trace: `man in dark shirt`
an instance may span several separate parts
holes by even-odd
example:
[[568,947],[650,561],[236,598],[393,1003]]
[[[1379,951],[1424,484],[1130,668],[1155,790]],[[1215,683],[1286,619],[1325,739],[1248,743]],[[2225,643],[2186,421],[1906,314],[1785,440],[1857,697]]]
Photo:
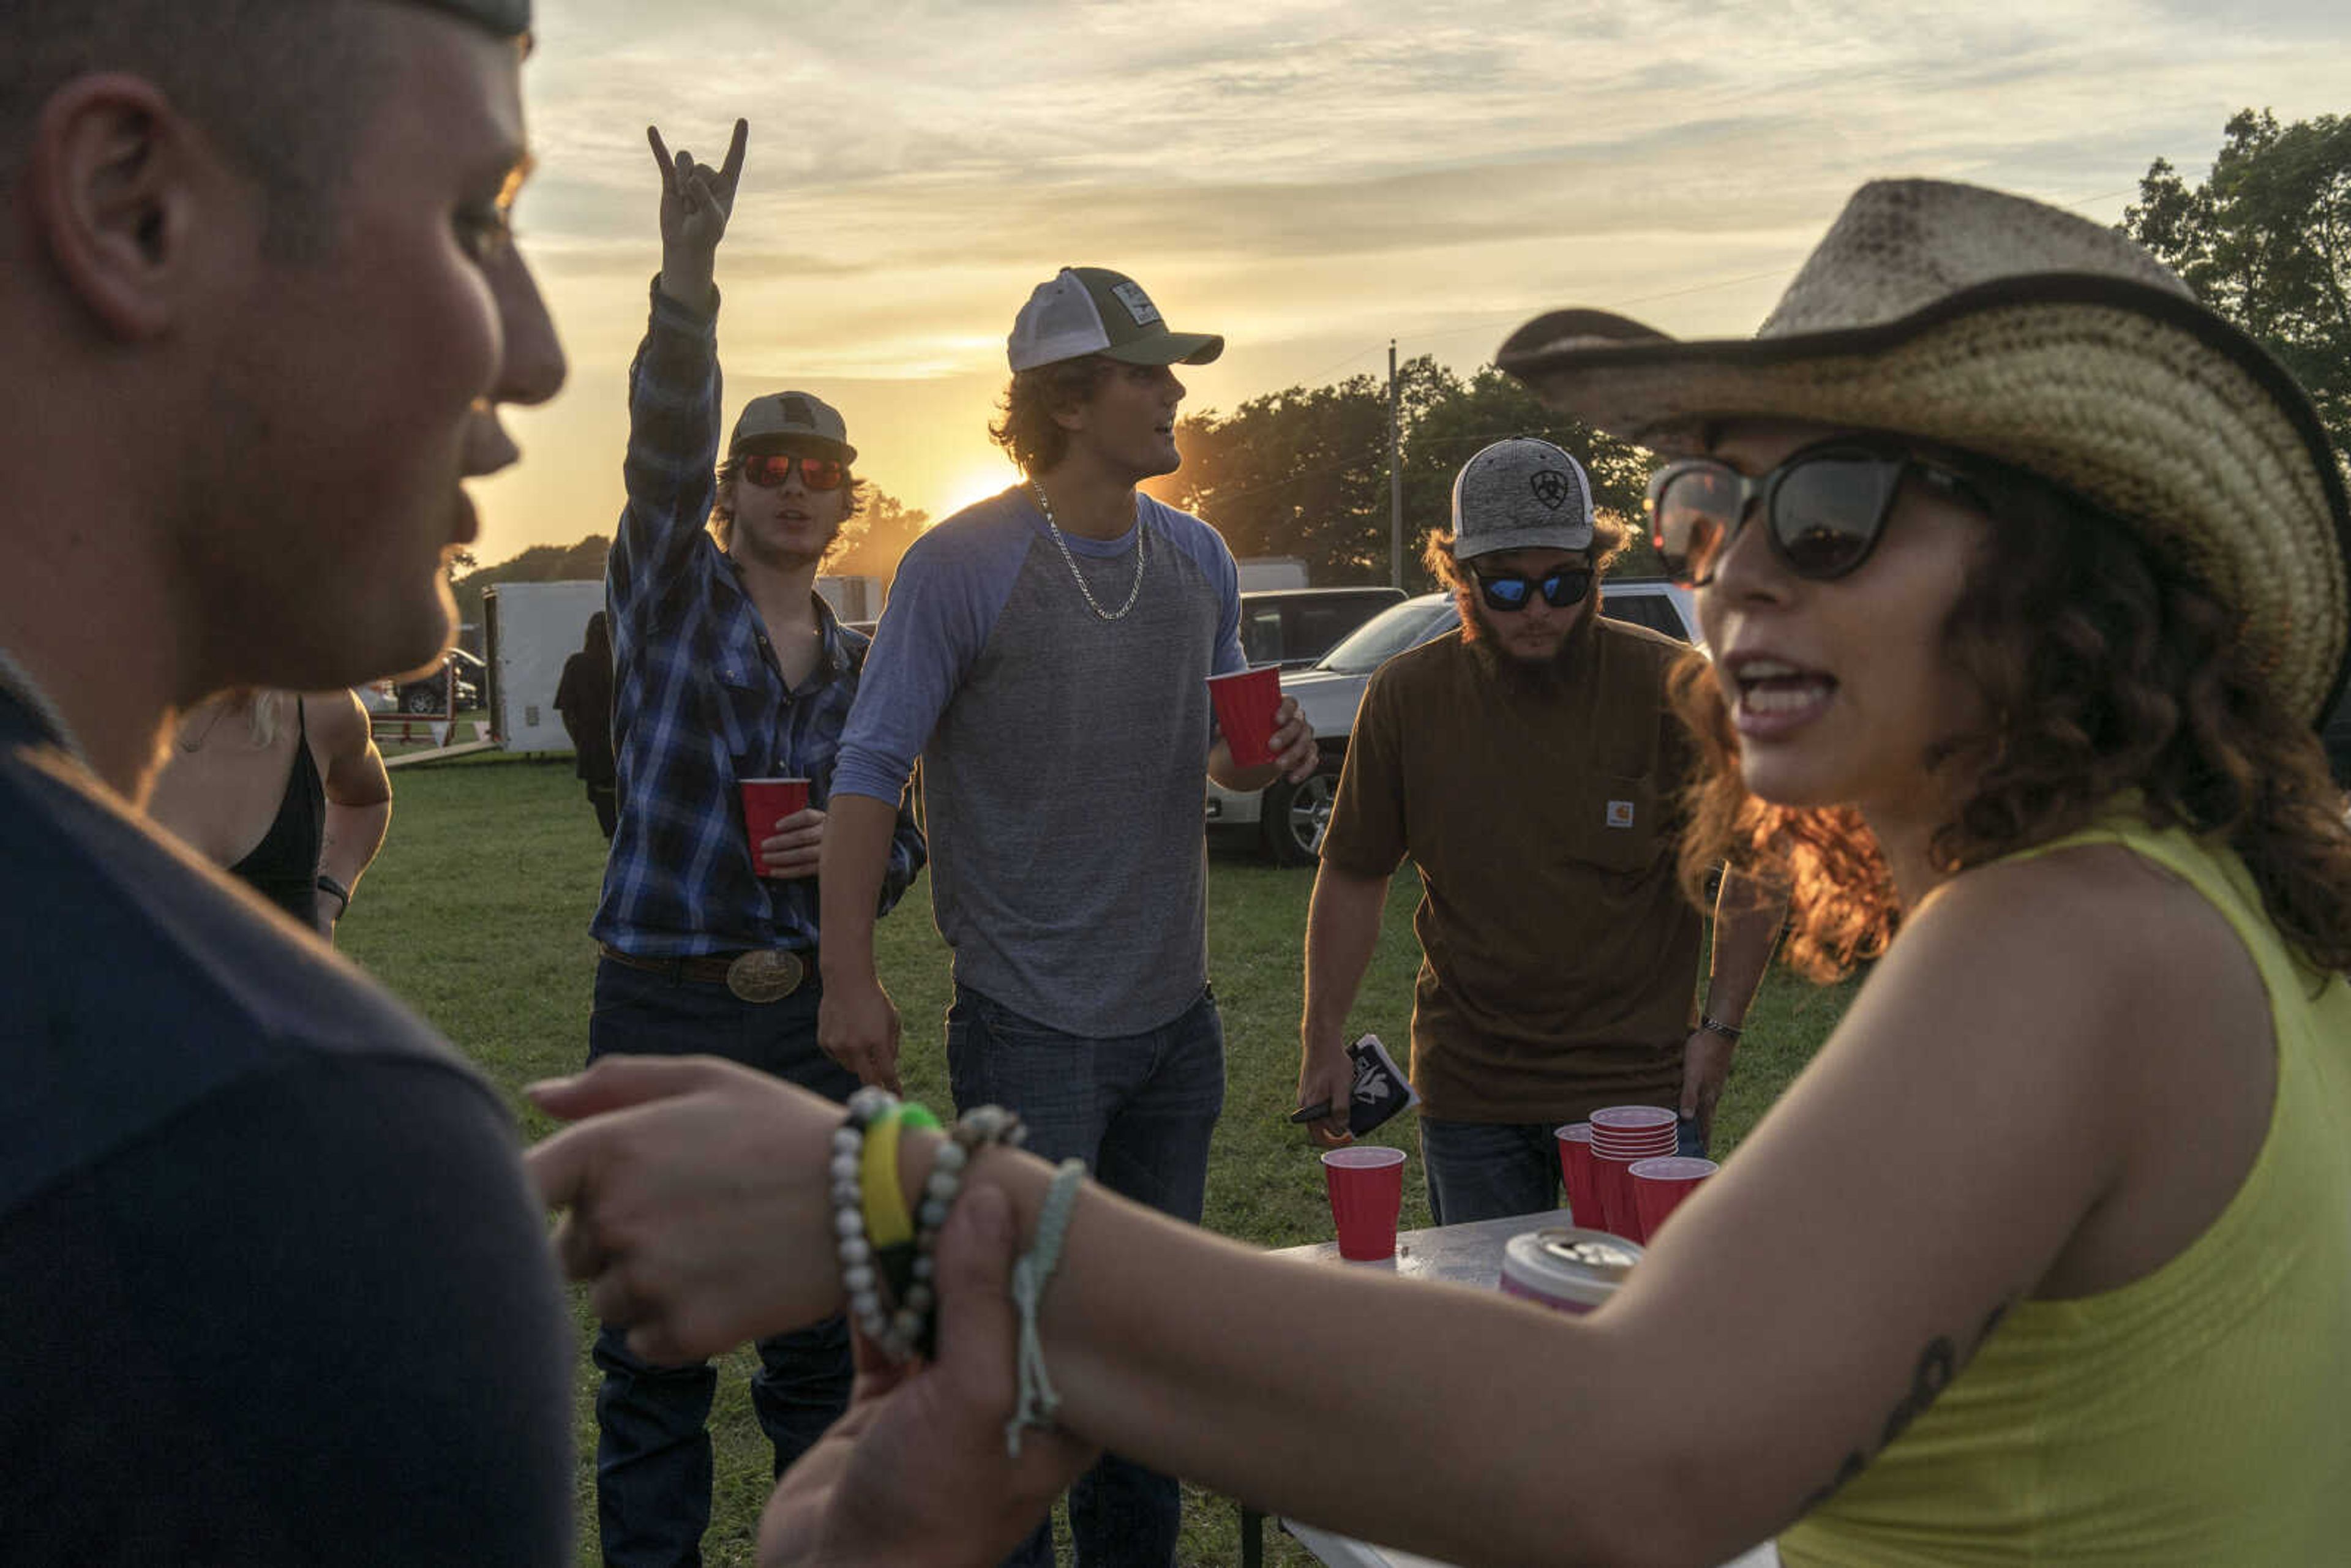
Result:
[[1412,1021],[1412,1080],[1422,1096],[1421,1140],[1432,1212],[1441,1225],[1553,1208],[1561,1175],[1552,1129],[1611,1103],[1677,1107],[1683,1152],[1701,1154],[1746,1009],[1776,939],[1780,915],[1739,888],[1719,915],[1706,1010],[1694,1007],[1703,921],[1677,882],[1681,791],[1693,764],[1685,731],[1667,699],[1667,672],[1687,650],[1665,635],[1602,617],[1598,578],[1623,541],[1619,525],[1593,515],[1588,476],[1572,455],[1550,442],[1519,437],[1481,449],[1456,478],[1452,536],[1433,541],[1427,560],[1456,595],[1463,630],[1394,657],[1374,676],[1361,706],[1324,842],[1307,926],[1300,1102],[1335,1107],[1316,1132],[1329,1143],[1344,1139],[1353,1084],[1345,1022],[1376,943],[1391,876],[1408,855],[1426,892],[1414,925],[1424,949]]
[[[717,1054],[843,1100],[859,1082],[818,1046],[818,865],[842,727],[857,692],[867,640],[838,623],[813,581],[856,505],[855,452],[840,414],[811,393],[786,391],[752,399],[739,415],[724,465],[716,462],[721,396],[714,264],[742,169],[748,128],[739,120],[721,167],[699,165],[648,131],[660,176],[663,265],[652,290],[649,329],[631,371],[626,505],[607,564],[607,601],[616,668],[612,721],[622,809],[592,930],[601,946],[589,1054]],[[598,1513],[604,1561],[611,1568],[695,1564],[709,1514],[714,1460],[705,1426],[716,1383],[709,1364],[651,1364],[609,1326],[598,1336]],[[847,1324],[839,1315],[813,1328],[760,1340],[751,1400],[780,1474],[847,1406],[852,1375]],[[900,796],[875,910],[892,909],[924,862],[923,835]],[[785,815],[749,816],[742,783],[770,777],[803,779],[808,804]]]
[[542,402],[564,377],[552,327],[507,231],[505,203],[527,159],[518,83],[526,0],[220,6],[166,0],[11,0],[0,20],[0,1260],[11,1324],[0,1340],[0,1561],[16,1563],[566,1563],[570,1490],[566,1319],[499,1101],[419,1019],[144,819],[139,809],[174,714],[225,685],[327,690],[429,660],[451,631],[442,557],[475,534],[462,483],[514,459],[496,406]]
[[613,661],[606,612],[599,610],[589,618],[581,648],[568,657],[561,670],[554,703],[576,752],[576,776],[580,779],[608,844],[615,835],[618,811],[615,761],[611,737]]

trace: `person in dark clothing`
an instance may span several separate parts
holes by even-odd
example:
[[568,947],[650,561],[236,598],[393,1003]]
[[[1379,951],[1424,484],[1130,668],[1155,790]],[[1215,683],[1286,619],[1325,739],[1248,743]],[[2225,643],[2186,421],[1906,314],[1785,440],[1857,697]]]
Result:
[[182,715],[225,687],[326,692],[433,658],[453,630],[444,559],[476,534],[464,485],[515,460],[497,409],[551,397],[566,370],[550,320],[507,227],[506,204],[528,161],[518,79],[528,0],[190,5],[180,0],[14,0],[0,8],[0,1265],[12,1325],[0,1339],[0,1561],[12,1564],[467,1565],[554,1568],[571,1561],[569,1322],[500,1099],[420,1018],[146,818],[142,805]]
[[555,705],[576,752],[576,776],[582,781],[604,837],[610,842],[614,835],[618,818],[617,777],[611,735],[613,662],[606,612],[595,611],[587,623],[582,648],[568,657],[559,675]]

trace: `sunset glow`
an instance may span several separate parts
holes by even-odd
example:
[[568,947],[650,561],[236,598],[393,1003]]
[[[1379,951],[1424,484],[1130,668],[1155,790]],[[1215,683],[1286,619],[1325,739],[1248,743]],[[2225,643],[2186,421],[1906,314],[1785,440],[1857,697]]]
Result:
[[738,112],[751,121],[742,193],[717,262],[726,409],[785,386],[811,390],[843,411],[865,477],[935,517],[1009,481],[985,433],[1006,379],[1003,340],[1029,289],[1063,265],[1101,264],[1134,276],[1176,329],[1224,333],[1224,358],[1184,371],[1189,413],[1385,369],[1387,340],[1469,374],[1531,316],[1572,304],[1618,309],[1682,336],[1750,333],[1855,185],[1879,174],[1947,176],[2004,187],[2114,223],[2158,156],[2199,180],[2235,109],[2270,107],[2284,121],[2340,110],[2346,26],[2339,0],[2253,0],[2224,9],[2159,0],[2043,0],[1955,8],[1938,0],[1825,0],[1798,7],[1652,0],[1587,8],[1463,0],[1437,13],[1396,0],[1179,0],[1071,8],[1023,0],[893,7],[783,0],[569,1],[542,6],[527,77],[537,169],[516,209],[524,244],[560,325],[572,374],[554,403],[510,416],[526,461],[478,488],[484,562],[610,530],[621,508],[626,374],[660,256],[648,121],[675,148],[717,155]]

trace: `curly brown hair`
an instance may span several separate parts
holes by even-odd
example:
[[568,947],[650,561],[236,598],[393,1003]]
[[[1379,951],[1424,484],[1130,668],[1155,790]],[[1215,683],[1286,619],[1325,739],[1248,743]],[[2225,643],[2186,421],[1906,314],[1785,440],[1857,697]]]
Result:
[[1059,424],[1054,414],[1089,402],[1119,364],[1101,354],[1088,354],[1017,371],[1012,376],[1001,399],[1001,418],[988,428],[991,440],[1006,450],[1025,476],[1049,472],[1063,459],[1069,444],[1069,433]]
[[[2316,971],[2351,971],[2351,830],[2315,732],[2286,712],[2241,650],[2237,617],[2218,596],[2122,521],[2032,478],[1970,464],[1964,471],[1983,498],[1991,530],[1942,630],[1945,656],[1980,695],[1984,724],[1932,747],[1926,763],[1972,782],[1929,846],[1938,869],[1955,873],[2081,830],[2133,790],[2148,823],[2222,837],[2249,868],[2270,921]],[[1814,979],[1829,979],[1884,950],[1899,920],[1896,888],[1857,810],[1773,807],[1744,789],[1728,708],[1704,656],[1693,653],[1674,672],[1673,698],[1705,762],[1687,797],[1690,824],[1680,847],[1680,875],[1694,897],[1723,859],[1790,893],[1789,962]]]

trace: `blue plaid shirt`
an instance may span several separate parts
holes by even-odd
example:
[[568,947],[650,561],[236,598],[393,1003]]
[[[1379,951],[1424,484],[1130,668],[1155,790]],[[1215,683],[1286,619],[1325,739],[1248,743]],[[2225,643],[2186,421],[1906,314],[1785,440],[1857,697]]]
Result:
[[[819,888],[814,877],[770,881],[755,873],[737,781],[772,775],[810,778],[811,804],[827,806],[842,727],[856,695],[867,639],[841,626],[819,599],[824,645],[819,663],[799,689],[788,686],[735,560],[719,549],[705,526],[713,504],[722,392],[714,321],[663,294],[655,283],[649,329],[631,369],[625,507],[607,565],[607,601],[615,666],[613,718],[620,815],[591,933],[601,941],[640,956],[690,956],[776,945],[809,948],[818,945]],[[880,901],[886,914],[925,862],[925,841],[904,798]]]

